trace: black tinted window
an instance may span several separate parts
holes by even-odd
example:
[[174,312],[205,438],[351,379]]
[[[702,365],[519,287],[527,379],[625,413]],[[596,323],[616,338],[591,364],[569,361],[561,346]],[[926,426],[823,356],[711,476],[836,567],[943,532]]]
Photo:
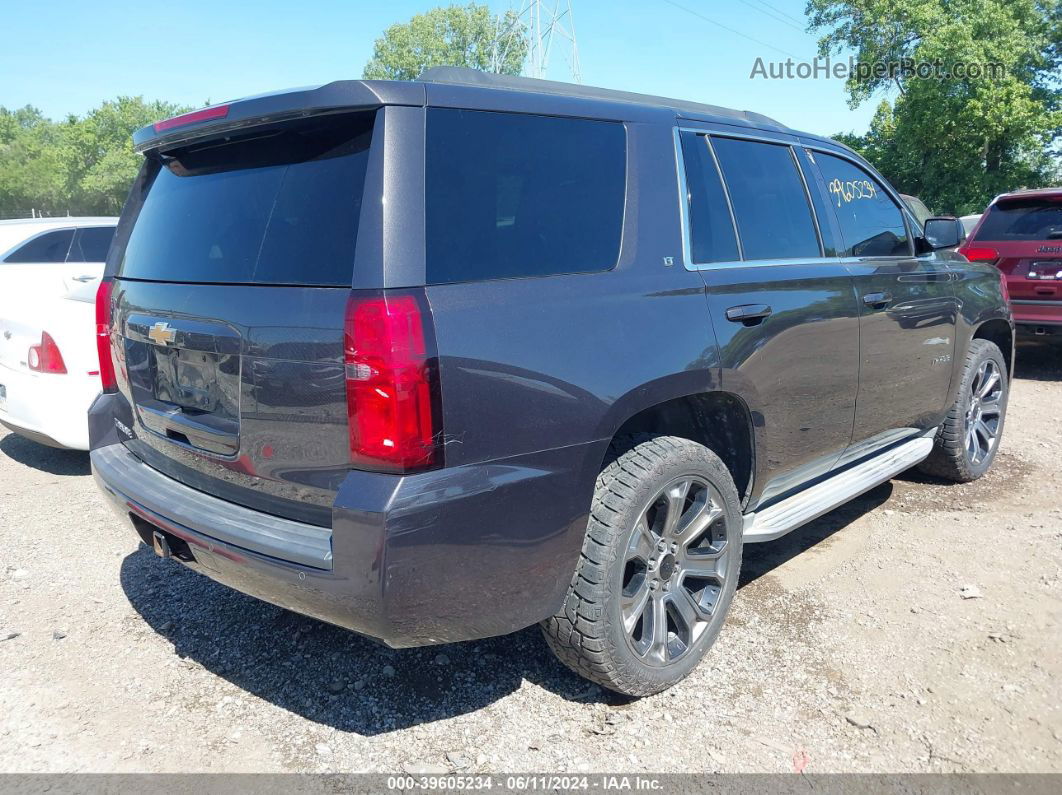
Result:
[[849,161],[817,151],[813,156],[825,182],[839,225],[845,248],[844,256],[868,257],[881,256],[900,256],[910,254],[910,248],[901,210],[875,179],[862,169]]
[[1005,199],[991,207],[977,235],[978,240],[995,241],[1022,240],[1062,240],[1062,201],[1052,201],[1042,198]]
[[61,263],[65,261],[74,234],[72,229],[63,229],[42,234],[29,241],[8,255],[4,261],[10,263]]
[[77,229],[67,258],[67,262],[104,262],[114,235],[115,227],[88,227]]
[[712,138],[713,144],[731,197],[745,259],[818,257],[822,254],[803,182],[788,146],[724,138]]
[[426,157],[426,272],[428,284],[607,270],[615,265],[619,251],[625,191],[625,130],[620,123],[447,109],[428,110]]
[[350,286],[352,278],[354,253],[372,122],[372,115],[360,114],[289,127],[232,142],[203,143],[167,153],[148,191],[124,252],[120,276],[175,282],[298,284]]
[[706,263],[736,260],[740,259],[732,218],[717,168],[704,136],[685,131],[681,136],[681,140],[687,185],[690,228],[691,257],[694,263]]

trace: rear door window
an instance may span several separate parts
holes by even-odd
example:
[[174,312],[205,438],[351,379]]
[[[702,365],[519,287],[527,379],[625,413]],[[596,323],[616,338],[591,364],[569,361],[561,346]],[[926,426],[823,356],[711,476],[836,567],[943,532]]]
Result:
[[713,136],[712,141],[731,199],[745,259],[752,260],[765,259],[816,258],[822,255],[818,236],[804,183],[789,146]]
[[1062,200],[1053,201],[1043,198],[1022,197],[1002,200],[992,206],[977,233],[977,240],[996,241],[1033,241],[1062,240]]
[[64,263],[74,235],[74,229],[62,229],[43,233],[30,240],[7,256],[4,261],[8,263]]
[[86,227],[77,229],[66,262],[87,262],[91,263],[104,262],[115,232],[115,227],[110,226],[106,227]]
[[156,172],[133,228],[120,265],[120,277],[171,282],[350,286],[373,116],[361,113],[286,126],[240,139],[197,143],[163,154],[159,162],[151,166]]
[[861,168],[848,160],[821,152],[812,154],[825,183],[833,209],[838,221],[845,248],[843,256],[861,257],[908,256],[912,253],[902,211],[877,180]]
[[620,244],[626,183],[626,133],[622,124],[613,122],[438,108],[427,110],[426,171],[426,281],[430,284],[611,270],[617,262]]
[[694,264],[703,264],[739,260],[740,256],[732,217],[716,163],[704,135],[692,132],[681,132],[680,136],[687,187],[687,197],[690,226],[690,255]]

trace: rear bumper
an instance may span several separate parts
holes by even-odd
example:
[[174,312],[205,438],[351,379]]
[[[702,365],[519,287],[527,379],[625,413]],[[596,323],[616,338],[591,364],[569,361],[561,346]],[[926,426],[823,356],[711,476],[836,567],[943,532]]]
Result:
[[89,450],[89,437],[87,417],[88,410],[100,389],[98,378],[88,376],[41,374],[0,366],[0,383],[5,386],[6,399],[0,407],[0,423],[19,435],[49,446],[82,450]]
[[1012,299],[1011,304],[1014,321],[1021,333],[1028,333],[1038,327],[1057,327],[1062,326],[1062,300],[1046,300]]
[[271,603],[371,636],[395,648],[467,640],[516,631],[550,615],[560,607],[579,556],[592,493],[597,444],[536,453],[518,459],[441,470],[405,477],[352,471],[338,492],[329,529],[264,514],[196,491],[146,466],[121,444],[108,444],[91,451],[93,475],[116,511],[147,544],[161,531],[177,561],[221,583]]

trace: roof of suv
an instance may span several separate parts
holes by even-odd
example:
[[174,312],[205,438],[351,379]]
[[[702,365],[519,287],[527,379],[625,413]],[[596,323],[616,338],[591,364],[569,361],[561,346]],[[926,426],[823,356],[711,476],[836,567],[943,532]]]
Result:
[[1002,200],[1014,198],[1034,198],[1042,196],[1047,197],[1062,197],[1062,186],[1052,187],[1030,189],[1023,189],[1000,194],[993,199],[993,203]]
[[349,80],[259,95],[221,104],[145,127],[134,133],[134,143],[138,152],[174,144],[197,137],[202,132],[228,131],[268,121],[279,121],[358,107],[366,108],[392,104],[417,106],[468,102],[470,107],[509,109],[516,95],[521,95],[545,112],[544,101],[563,102],[568,113],[576,110],[575,103],[582,104],[587,115],[615,116],[616,106],[628,106],[629,111],[642,114],[662,111],[695,121],[708,121],[792,135],[846,149],[843,145],[824,137],[795,130],[765,115],[706,104],[637,93],[522,77],[492,74],[464,67],[435,67],[426,70],[414,81]]

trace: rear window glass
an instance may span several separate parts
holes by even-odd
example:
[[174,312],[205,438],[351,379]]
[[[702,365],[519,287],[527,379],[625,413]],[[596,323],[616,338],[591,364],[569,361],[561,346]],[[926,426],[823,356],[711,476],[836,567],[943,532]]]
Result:
[[812,214],[801,176],[788,146],[724,138],[714,138],[713,143],[729,192],[746,260],[820,257],[821,252]]
[[996,241],[1024,241],[1057,240],[1062,239],[1062,201],[1051,201],[1043,199],[1026,198],[1028,199],[1009,199],[992,206],[977,233],[977,240]]
[[687,197],[690,221],[690,251],[693,263],[700,264],[739,260],[740,256],[732,218],[717,167],[704,135],[684,131],[680,136],[687,184]]
[[619,123],[513,114],[435,108],[428,111],[426,157],[426,277],[429,284],[608,270],[616,264],[619,251],[625,194],[626,148],[625,128]]
[[363,113],[282,128],[242,140],[198,143],[164,154],[135,223],[120,266],[120,277],[176,282],[320,285],[350,286],[352,279],[355,246],[373,116]]
[[64,229],[44,233],[32,239],[8,255],[4,261],[8,263],[64,263],[74,234],[73,229]]

